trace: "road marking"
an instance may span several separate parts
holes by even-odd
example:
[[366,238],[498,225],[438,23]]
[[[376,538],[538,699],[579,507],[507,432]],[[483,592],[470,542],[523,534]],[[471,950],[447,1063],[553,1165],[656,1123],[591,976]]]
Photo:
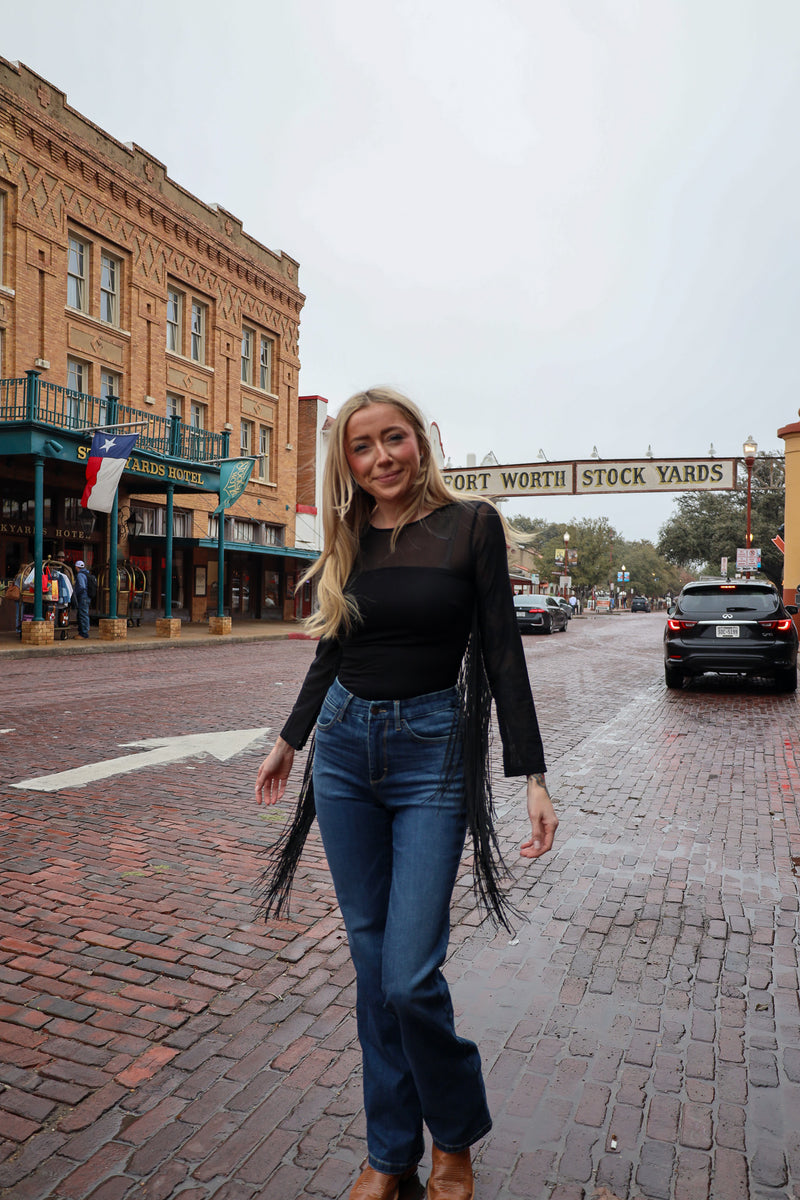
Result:
[[80,787],[99,780],[150,766],[159,766],[187,758],[209,754],[221,761],[226,761],[271,731],[269,727],[205,733],[164,738],[154,738],[119,744],[125,746],[150,747],[142,753],[125,755],[53,774],[27,779],[11,785],[16,788],[49,792],[72,787]]

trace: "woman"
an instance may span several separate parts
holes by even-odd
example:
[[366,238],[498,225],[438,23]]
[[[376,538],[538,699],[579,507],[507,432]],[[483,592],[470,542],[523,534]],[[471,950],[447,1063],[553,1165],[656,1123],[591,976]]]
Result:
[[350,398],[334,421],[324,482],[324,550],[309,575],[318,574],[319,609],[308,625],[322,637],[292,713],[257,775],[256,800],[272,805],[282,798],[295,755],[315,727],[312,790],[306,778],[295,822],[276,848],[267,891],[267,912],[284,907],[303,839],[316,812],[357,975],[357,1013],[367,1125],[368,1163],[349,1195],[351,1200],[397,1200],[403,1181],[413,1178],[423,1151],[423,1122],[434,1140],[428,1200],[471,1200],[474,1190],[469,1147],[491,1129],[477,1047],[456,1035],[449,991],[441,972],[449,937],[449,906],[467,828],[473,839],[477,891],[506,925],[488,781],[489,685],[496,703],[507,775],[525,774],[531,832],[519,851],[524,858],[536,859],[551,848],[557,821],[544,781],[545,764],[511,593],[502,520],[490,504],[455,500],[433,458],[424,419],[412,401],[388,388],[375,388]]

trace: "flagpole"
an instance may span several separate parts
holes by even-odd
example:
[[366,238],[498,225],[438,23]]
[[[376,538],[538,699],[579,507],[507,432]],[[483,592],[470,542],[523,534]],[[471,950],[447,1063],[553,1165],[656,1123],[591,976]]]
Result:
[[224,614],[223,595],[224,573],[224,527],[225,513],[223,509],[218,515],[218,561],[217,616],[222,618]]
[[110,540],[109,551],[109,618],[113,620],[117,618],[117,576],[118,554],[117,540],[118,520],[118,490],[114,495],[112,510],[109,516],[109,536]]

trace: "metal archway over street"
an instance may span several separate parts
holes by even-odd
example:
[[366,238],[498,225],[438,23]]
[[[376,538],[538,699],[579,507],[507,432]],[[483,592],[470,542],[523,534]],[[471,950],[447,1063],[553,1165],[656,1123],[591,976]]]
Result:
[[736,485],[736,458],[724,459],[711,458],[655,459],[646,458],[633,460],[595,460],[509,465],[488,465],[472,468],[445,469],[444,476],[450,488],[459,493],[496,497],[657,492],[676,492],[733,490]]

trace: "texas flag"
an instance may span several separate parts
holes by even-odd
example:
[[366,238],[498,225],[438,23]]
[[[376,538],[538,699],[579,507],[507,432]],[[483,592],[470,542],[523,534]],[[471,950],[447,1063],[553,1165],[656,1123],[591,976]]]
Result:
[[138,436],[137,434],[120,436],[95,432],[86,466],[86,484],[81,501],[83,507],[102,512],[110,513],[113,507],[119,481]]

